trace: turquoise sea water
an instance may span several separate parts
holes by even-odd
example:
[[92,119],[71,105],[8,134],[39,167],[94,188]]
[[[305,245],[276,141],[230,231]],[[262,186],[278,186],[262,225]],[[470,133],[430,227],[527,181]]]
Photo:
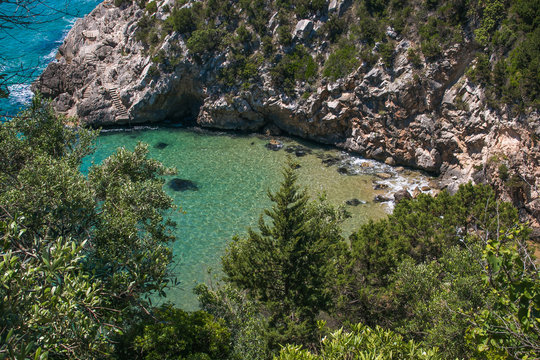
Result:
[[[270,205],[267,195],[267,190],[276,191],[281,179],[281,170],[289,154],[283,150],[273,152],[265,147],[269,139],[258,136],[245,136],[204,132],[182,129],[161,128],[152,130],[109,132],[99,136],[96,154],[86,159],[83,171],[93,162],[98,163],[113,153],[119,145],[131,149],[140,141],[149,144],[151,157],[159,160],[168,166],[175,166],[179,173],[166,179],[177,177],[195,182],[199,190],[174,191],[167,186],[166,190],[183,212],[174,212],[171,217],[179,224],[176,231],[177,240],[174,246],[175,263],[174,271],[181,285],[169,290],[167,298],[185,309],[195,309],[198,305],[191,289],[197,283],[211,280],[207,272],[211,268],[219,275],[220,259],[227,244],[235,234],[245,234],[247,226],[256,226],[261,211]],[[347,200],[355,198],[367,203],[357,206],[346,206],[352,215],[344,225],[345,234],[349,233],[365,221],[386,216],[390,203],[376,203],[372,201],[375,195],[384,193],[373,189],[373,181],[386,182],[390,188],[413,187],[426,182],[426,178],[417,173],[410,173],[404,176],[398,174],[388,166],[350,156],[334,149],[324,148],[314,144],[302,143],[312,149],[312,153],[295,159],[302,165],[298,170],[300,184],[309,187],[312,197],[326,191],[329,202],[335,205],[343,205]],[[321,156],[342,156],[342,163],[350,163],[358,174],[354,176],[343,175],[337,171],[340,164],[326,166],[321,160]],[[393,172],[394,178],[387,180],[382,180],[373,175],[382,171]],[[282,138],[285,147],[299,144],[295,140]],[[161,143],[163,149],[156,147]]]
[[[32,98],[30,84],[54,58],[57,50],[70,28],[78,18],[87,14],[99,4],[101,0],[46,0],[41,2],[36,1],[29,14],[40,14],[30,19],[32,24],[28,26],[11,26],[11,28],[0,27],[0,73],[5,74],[9,87],[10,95],[8,99],[0,99],[0,114],[16,114],[19,109]],[[0,10],[5,13],[28,14],[20,10],[15,13],[12,5],[0,2]]]

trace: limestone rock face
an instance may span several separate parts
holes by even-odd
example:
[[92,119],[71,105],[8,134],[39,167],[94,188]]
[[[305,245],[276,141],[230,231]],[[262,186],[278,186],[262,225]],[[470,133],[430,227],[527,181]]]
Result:
[[297,24],[294,30],[294,36],[300,39],[307,39],[311,33],[313,29],[313,23],[311,20],[303,19],[305,20],[300,20]]
[[[272,64],[264,63],[259,68],[259,80],[246,87],[240,84],[225,87],[219,80],[218,73],[228,62],[227,50],[196,57],[187,50],[185,38],[176,32],[168,35],[158,49],[178,59],[174,66],[153,62],[148,52],[136,38],[137,23],[144,12],[136,4],[120,9],[104,2],[85,18],[77,21],[59,49],[56,61],[50,64],[34,85],[34,89],[53,99],[56,109],[94,126],[151,123],[167,120],[193,122],[202,127],[256,131],[268,129],[334,145],[370,158],[424,170],[440,175],[441,186],[455,192],[460,184],[468,181],[494,183],[501,197],[511,201],[521,209],[523,218],[537,223],[540,219],[538,193],[540,186],[540,121],[538,113],[510,117],[509,112],[492,110],[486,104],[483,89],[467,80],[465,72],[473,59],[473,45],[470,39],[445,51],[437,62],[422,62],[422,76],[407,58],[407,51],[411,46],[418,47],[411,40],[396,38],[393,68],[389,69],[380,62],[369,68],[362,66],[345,78],[332,82],[322,79],[315,84],[296,83],[295,96],[288,96],[273,86],[270,74]],[[305,19],[298,21],[293,34],[315,56],[330,51],[328,44],[310,48],[309,34],[321,23],[320,19]],[[351,1],[329,1],[329,13],[345,12]],[[508,168],[513,180],[504,179],[499,170],[502,165]],[[393,29],[388,29],[390,38],[394,37]]]

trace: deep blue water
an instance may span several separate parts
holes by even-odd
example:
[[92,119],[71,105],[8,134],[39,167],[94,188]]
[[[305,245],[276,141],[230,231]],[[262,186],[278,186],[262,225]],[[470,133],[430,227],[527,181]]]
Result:
[[[31,8],[31,14],[40,14],[31,19],[32,24],[25,26],[10,26],[12,29],[6,29],[4,24],[0,24],[0,73],[7,75],[10,95],[8,99],[0,99],[0,114],[15,115],[21,107],[31,99],[30,85],[54,58],[58,48],[77,18],[82,17],[91,12],[102,0],[45,0]],[[26,14],[22,11],[16,12],[14,6],[0,2],[0,8],[2,12],[16,15]]]

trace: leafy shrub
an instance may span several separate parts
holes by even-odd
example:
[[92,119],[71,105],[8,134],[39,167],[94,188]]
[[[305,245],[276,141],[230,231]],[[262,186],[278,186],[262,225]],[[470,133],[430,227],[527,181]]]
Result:
[[359,40],[367,43],[368,44],[373,44],[383,38],[383,34],[380,24],[374,19],[367,14],[367,12],[364,12],[359,21],[358,25],[352,28],[353,33]]
[[312,57],[302,45],[296,47],[291,54],[287,54],[282,58],[280,62],[275,65],[271,72],[272,77],[275,84],[283,88],[288,94],[292,94],[295,86],[295,81],[312,81],[316,77],[318,70],[318,66]]
[[[122,352],[126,353],[138,354],[140,359],[152,360],[167,359],[193,359],[220,360],[226,358],[231,349],[229,344],[230,334],[229,330],[224,326],[224,322],[203,311],[198,311],[191,313],[175,308],[170,305],[165,305],[155,309],[152,315],[156,318],[143,319],[130,330],[122,341]],[[128,354],[125,358],[132,358]]]
[[262,45],[263,53],[267,56],[268,56],[274,53],[274,47],[272,42],[272,38],[269,36],[264,36],[262,39]]
[[220,35],[218,30],[212,29],[203,29],[199,30],[195,30],[190,37],[187,42],[187,46],[189,50],[196,54],[201,54],[205,52],[209,52],[215,49],[219,45],[220,41]]
[[417,51],[417,49],[413,48],[409,48],[407,52],[407,58],[410,63],[415,67],[421,67],[422,63],[422,61]]
[[331,333],[323,338],[319,345],[320,349],[313,353],[297,345],[288,345],[283,347],[276,360],[319,360],[366,359],[378,359],[382,360],[399,359],[427,359],[437,360],[443,358],[436,348],[432,349],[422,348],[420,344],[410,341],[405,340],[402,336],[389,330],[386,330],[378,326],[373,329],[361,324],[357,324],[352,326],[351,332],[347,332],[341,329]]
[[147,45],[149,40],[149,36],[151,32],[155,29],[156,22],[154,17],[144,14],[140,19],[137,24],[137,29],[135,35],[136,40],[141,42]]
[[249,57],[241,53],[232,55],[229,59],[229,65],[225,68],[221,69],[219,76],[221,82],[228,86],[232,86],[236,84],[241,80],[245,88],[250,86],[249,81],[257,77],[258,73],[258,67],[262,64],[263,58],[256,55]]
[[114,2],[115,6],[119,7],[123,7],[126,6],[131,5],[133,0],[114,0]]
[[321,28],[322,31],[327,37],[331,42],[335,42],[341,34],[345,32],[347,28],[347,23],[344,18],[342,18],[337,15],[333,15]]
[[292,44],[292,37],[291,32],[288,26],[283,25],[278,28],[278,35],[279,43],[283,46],[288,46]]
[[421,44],[421,48],[422,52],[426,58],[432,60],[437,58],[441,55],[442,51],[439,41],[436,39],[429,39],[431,40],[422,41]]
[[364,66],[368,69],[375,65],[377,62],[379,58],[379,56],[371,51],[370,49],[364,48],[360,53],[360,57],[364,63]]
[[247,15],[247,20],[249,24],[253,27],[258,34],[262,35],[266,33],[268,20],[270,15],[266,6],[265,0],[240,0],[239,3],[241,11]]
[[254,301],[249,299],[246,292],[226,284],[219,284],[217,289],[209,287],[203,284],[199,284],[194,290],[198,297],[201,308],[214,316],[218,319],[223,319],[231,334],[231,354],[230,359],[266,360],[269,354],[268,343],[268,322],[260,312],[260,305]]
[[505,163],[503,163],[499,165],[498,170],[499,174],[499,178],[504,181],[507,181],[509,177],[509,170]]
[[253,38],[252,33],[244,26],[246,25],[242,25],[237,28],[236,33],[237,35],[236,40],[240,43],[244,43],[251,42]]
[[473,69],[469,70],[467,74],[470,80],[474,82],[477,82],[481,84],[486,84],[490,82],[491,76],[491,72],[489,60],[486,54],[482,53],[479,53],[476,58],[476,63]]
[[165,22],[166,26],[169,31],[176,31],[182,34],[191,32],[196,29],[196,19],[192,8],[184,8],[178,9],[174,8],[170,15]]
[[160,75],[160,72],[158,68],[155,64],[152,64],[149,68],[147,74],[150,78],[153,78]]
[[504,2],[500,0],[487,0],[483,2],[484,6],[482,10],[482,26],[474,31],[477,42],[484,46],[487,45],[490,39],[491,35],[494,31],[498,25],[500,21],[504,18],[506,14]]
[[394,54],[394,44],[391,42],[385,42],[387,43],[383,43],[379,44],[378,49],[384,64],[387,68],[391,68],[393,66]]
[[157,10],[157,6],[156,1],[152,1],[147,4],[146,5],[146,11],[151,14],[155,13]]
[[329,56],[324,65],[323,76],[327,77],[333,80],[344,77],[349,74],[358,67],[359,61],[356,56],[358,52],[356,48],[353,44],[343,44],[334,52]]

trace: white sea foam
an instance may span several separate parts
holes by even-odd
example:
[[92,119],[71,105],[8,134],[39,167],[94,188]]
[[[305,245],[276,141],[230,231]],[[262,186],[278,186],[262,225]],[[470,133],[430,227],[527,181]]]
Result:
[[33,96],[33,93],[30,88],[30,84],[15,84],[8,87],[10,94],[10,102],[14,104],[19,104],[23,105],[29,103]]
[[128,132],[136,131],[149,130],[157,130],[160,128],[156,126],[132,126],[134,127],[126,128],[121,128],[123,127],[116,128],[102,129],[101,132],[104,133]]
[[56,54],[58,49],[58,47],[55,47],[46,55],[42,57],[42,61],[48,63],[55,59]]
[[[365,159],[357,156],[342,153],[342,158],[343,158],[341,166],[346,166],[353,174],[375,175],[379,173],[387,173],[393,176],[388,179],[380,179],[375,182],[386,187],[385,191],[392,200],[384,203],[387,207],[387,211],[391,213],[394,209],[395,203],[392,195],[396,192],[405,189],[412,195],[412,193],[416,188],[420,189],[425,186],[429,186],[429,177],[421,174],[422,173],[409,173],[405,176],[399,172],[393,167],[383,163],[372,160]],[[424,191],[424,193],[432,193],[432,189],[428,191]]]

